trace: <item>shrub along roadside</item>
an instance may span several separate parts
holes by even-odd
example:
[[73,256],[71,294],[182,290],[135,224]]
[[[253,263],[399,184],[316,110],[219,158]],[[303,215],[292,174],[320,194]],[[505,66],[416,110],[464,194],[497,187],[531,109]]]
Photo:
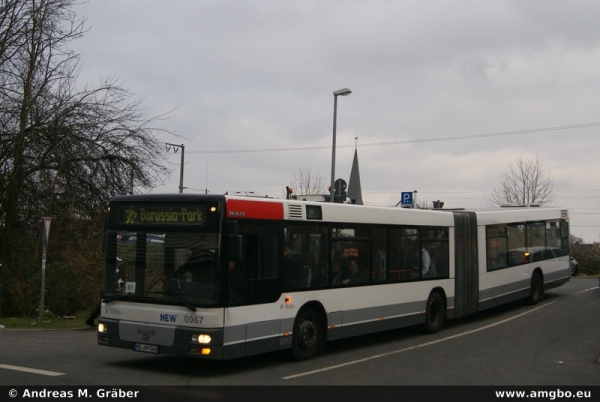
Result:
[[575,252],[571,255],[577,260],[579,267],[579,275],[590,277],[597,276],[600,274],[600,255],[595,254],[591,253],[583,253]]

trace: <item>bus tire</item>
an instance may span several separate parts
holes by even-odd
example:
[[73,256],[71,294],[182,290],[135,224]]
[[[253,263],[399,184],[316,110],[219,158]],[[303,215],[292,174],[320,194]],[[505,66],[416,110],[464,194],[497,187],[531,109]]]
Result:
[[434,291],[430,295],[428,299],[426,308],[424,329],[426,333],[432,334],[433,333],[437,333],[442,327],[444,323],[445,316],[445,312],[444,303],[442,297],[439,293]]
[[526,300],[527,304],[532,305],[536,304],[542,300],[544,291],[543,290],[543,283],[541,275],[537,272],[534,272],[531,279],[530,294]]
[[294,359],[298,361],[303,361],[313,358],[322,347],[324,340],[324,330],[319,316],[315,310],[311,308],[306,308],[301,310],[294,323],[292,338],[292,354]]

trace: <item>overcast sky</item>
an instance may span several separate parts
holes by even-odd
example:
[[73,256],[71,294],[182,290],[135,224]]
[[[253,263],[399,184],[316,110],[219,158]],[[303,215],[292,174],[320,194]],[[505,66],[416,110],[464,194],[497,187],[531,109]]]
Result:
[[[402,192],[417,190],[421,201],[443,200],[449,208],[487,206],[486,199],[519,154],[528,159],[538,155],[548,176],[554,179],[555,205],[569,208],[573,234],[589,242],[600,240],[600,113],[600,1],[362,1],[92,0],[73,9],[84,18],[90,31],[71,45],[81,56],[81,83],[98,83],[101,77],[118,76],[125,87],[144,97],[149,116],[174,111],[163,127],[182,137],[164,137],[165,142],[185,144],[184,191],[218,193],[244,191],[283,198],[285,188],[299,168],[310,168],[313,174],[330,181],[334,91],[348,86],[353,94],[338,98],[336,177],[348,180],[356,141],[364,203],[372,205],[396,205]],[[155,192],[178,192],[180,154],[170,153],[172,173]]]

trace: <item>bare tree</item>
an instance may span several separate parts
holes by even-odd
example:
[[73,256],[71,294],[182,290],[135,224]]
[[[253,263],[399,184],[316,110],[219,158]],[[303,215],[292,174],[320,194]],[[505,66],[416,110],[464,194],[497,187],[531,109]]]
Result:
[[417,209],[432,209],[432,203],[426,199],[420,200],[422,199],[417,199],[417,201],[415,207]]
[[[157,135],[166,130],[156,127],[162,117],[148,118],[142,106],[142,99],[125,89],[116,78],[103,79],[96,85],[88,84],[81,88],[76,85],[79,69],[79,55],[68,48],[70,42],[85,34],[84,19],[77,16],[72,9],[78,0],[0,0],[0,261],[3,265],[0,281],[8,279],[14,307],[24,306],[24,315],[39,295],[39,285],[34,282],[39,271],[36,247],[39,243],[40,216],[53,216],[53,252],[60,249],[63,257],[69,249],[91,250],[85,257],[87,264],[79,260],[73,272],[101,264],[98,231],[106,202],[112,195],[130,193],[132,177],[140,190],[151,189],[167,172],[163,143]],[[63,267],[73,265],[72,258],[62,261]],[[88,239],[92,244],[81,244],[82,239]]]
[[583,239],[582,237],[578,237],[572,234],[569,234],[569,243],[570,245],[579,244],[583,244]]
[[26,23],[29,18],[28,14],[24,12],[26,6],[26,2],[19,0],[0,0],[0,71],[2,71],[4,65],[14,57],[17,52],[22,48],[24,41]]
[[326,190],[325,178],[319,173],[313,174],[309,167],[299,167],[296,172],[293,172],[293,176],[290,183],[290,186],[296,194],[308,195],[309,194],[324,194]]
[[504,174],[499,188],[493,189],[490,199],[486,200],[490,206],[498,206],[506,204],[515,205],[529,205],[534,204],[547,205],[551,205],[554,199],[552,178],[544,174],[542,161],[536,153],[535,157],[528,159],[519,154],[514,164],[509,165],[508,169]]
[[[146,117],[140,99],[122,87],[115,77],[107,79],[94,86],[88,85],[82,89],[76,89],[79,56],[66,47],[68,43],[84,35],[83,21],[70,9],[76,0],[10,0],[10,16],[0,15],[0,23],[6,19],[18,22],[12,24],[15,35],[3,34],[0,38],[9,37],[5,46],[12,55],[2,66],[0,77],[3,83],[0,93],[0,197],[0,220],[9,228],[19,221],[24,222],[39,218],[41,211],[64,212],[81,217],[84,213],[97,210],[111,195],[130,192],[132,176],[139,188],[149,189],[168,171],[164,166],[163,144],[155,135],[162,130],[152,126],[160,119]],[[21,19],[11,15],[21,12]],[[22,39],[19,44],[14,38]]]

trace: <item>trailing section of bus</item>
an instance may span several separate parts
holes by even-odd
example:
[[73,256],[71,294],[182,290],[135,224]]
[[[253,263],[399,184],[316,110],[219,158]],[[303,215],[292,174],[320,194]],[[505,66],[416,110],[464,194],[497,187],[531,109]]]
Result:
[[321,350],[325,342],[417,324],[430,334],[441,330],[446,319],[460,318],[519,298],[537,304],[545,292],[570,280],[569,223],[567,211],[558,208],[518,207],[472,210],[416,209],[354,205],[343,196],[330,203],[327,196],[295,196],[290,192],[286,200],[236,195],[164,194],[117,196],[109,201],[105,239],[104,291],[98,328],[98,344],[141,352],[225,360],[286,349],[297,361],[312,358]]

